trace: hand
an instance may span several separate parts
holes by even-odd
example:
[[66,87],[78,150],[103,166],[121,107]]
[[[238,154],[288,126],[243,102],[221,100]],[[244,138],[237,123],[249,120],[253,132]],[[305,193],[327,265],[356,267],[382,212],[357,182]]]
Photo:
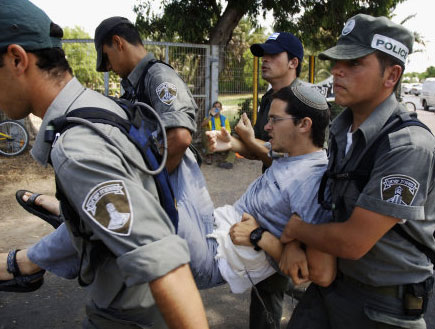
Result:
[[255,141],[255,134],[251,122],[246,114],[247,113],[243,113],[237,125],[235,126],[235,130],[238,135],[243,142],[254,141]]
[[221,152],[231,150],[231,136],[229,132],[224,128],[222,126],[221,131],[208,131],[205,133],[207,137],[208,141],[208,149],[212,152]]
[[233,244],[237,245],[252,246],[250,239],[250,235],[252,231],[259,227],[259,226],[254,217],[246,213],[244,213],[242,217],[241,222],[234,224],[230,229],[229,233]]
[[293,227],[298,225],[303,220],[295,213],[293,213],[286,225],[280,239],[282,243],[286,244],[294,240],[295,239],[292,235],[292,233]]
[[281,271],[285,274],[291,277],[294,284],[298,285],[309,281],[309,275],[307,258],[305,253],[300,247],[300,243],[297,241],[292,241],[284,246],[279,264]]

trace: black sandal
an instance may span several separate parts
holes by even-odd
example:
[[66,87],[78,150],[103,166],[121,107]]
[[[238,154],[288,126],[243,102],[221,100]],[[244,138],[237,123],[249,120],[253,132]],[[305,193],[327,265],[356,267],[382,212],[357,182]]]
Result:
[[0,291],[13,292],[31,292],[36,290],[40,288],[44,281],[44,276],[45,270],[42,270],[36,273],[28,275],[22,275],[19,269],[16,259],[16,255],[19,249],[12,250],[8,253],[7,262],[7,271],[15,276],[14,278],[9,280],[0,280]]
[[[60,216],[55,215],[50,212],[44,208],[35,204],[36,198],[42,194],[34,193],[29,191],[23,190],[18,190],[16,193],[16,200],[24,209],[30,213],[39,217],[51,225],[56,229],[62,222]],[[23,195],[27,192],[31,193],[31,195],[27,201],[27,202],[22,199]]]

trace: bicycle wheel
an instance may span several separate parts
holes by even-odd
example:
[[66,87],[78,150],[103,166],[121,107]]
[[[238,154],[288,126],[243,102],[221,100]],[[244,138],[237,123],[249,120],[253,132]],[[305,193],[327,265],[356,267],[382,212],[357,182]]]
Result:
[[6,120],[1,122],[0,123],[0,154],[7,156],[13,156],[21,154],[26,148],[28,144],[29,140],[29,136],[27,131],[24,126],[20,123],[16,121],[10,120]]
[[405,101],[405,105],[409,111],[416,111],[416,106],[413,102],[407,101],[406,103]]

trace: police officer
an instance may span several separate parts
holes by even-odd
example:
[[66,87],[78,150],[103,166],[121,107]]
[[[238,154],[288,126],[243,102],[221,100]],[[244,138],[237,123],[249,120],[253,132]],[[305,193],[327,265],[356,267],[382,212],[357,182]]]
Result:
[[[168,158],[166,166],[170,174],[170,180],[177,202],[180,221],[189,220],[193,218],[199,218],[206,223],[213,223],[213,204],[206,187],[206,183],[198,165],[196,157],[189,147],[192,139],[192,133],[196,130],[195,115],[198,109],[187,86],[171,67],[161,62],[157,62],[152,54],[146,52],[139,35],[133,24],[124,17],[112,17],[105,20],[97,27],[95,35],[95,44],[97,52],[97,71],[111,70],[117,73],[123,78],[122,82],[125,92],[123,97],[132,101],[138,100],[149,104],[158,112],[167,131],[168,141]],[[42,268],[66,278],[73,278],[77,276],[79,261],[67,233],[62,224],[58,229],[42,239],[28,249],[20,252],[19,257],[26,256],[23,262],[34,271]],[[202,237],[193,235],[188,229],[187,225],[180,224],[178,234],[188,241],[190,248],[191,262],[202,259],[202,252],[195,247],[202,241]],[[201,281],[207,282],[209,277],[208,273],[196,273],[195,280],[201,288]],[[41,200],[34,200],[37,205],[42,206]],[[203,268],[213,268],[207,264]],[[45,201],[45,208],[49,204]],[[58,203],[55,199],[52,204]],[[46,201],[49,196],[44,196]]]
[[[0,104],[9,117],[20,119],[31,113],[41,117],[43,121],[31,154],[39,163],[46,165],[50,157],[58,185],[68,199],[70,207],[78,213],[81,221],[80,234],[74,236],[73,241],[83,260],[82,267],[84,278],[89,280],[91,301],[87,306],[86,328],[124,328],[165,327],[163,318],[169,327],[208,328],[205,313],[197,290],[188,266],[189,254],[186,242],[176,235],[172,224],[158,201],[158,195],[153,178],[142,170],[145,164],[139,152],[123,133],[111,126],[99,124],[100,130],[109,135],[114,144],[110,144],[90,129],[80,125],[67,130],[52,146],[43,141],[48,122],[76,108],[87,106],[101,107],[125,117],[123,110],[106,97],[85,88],[72,75],[61,46],[62,30],[48,18],[46,14],[27,0],[1,1],[0,27],[3,32],[0,38],[1,59],[0,66]],[[16,261],[12,260],[8,265],[13,274],[19,276]],[[101,260],[95,264],[91,256],[97,250]],[[72,230],[72,225],[68,223],[68,231]]]
[[296,215],[288,223],[282,236],[283,243],[295,239],[338,257],[338,277],[329,288],[322,288],[312,284],[294,312],[288,328],[426,328],[423,315],[426,310],[428,295],[432,288],[433,265],[427,255],[434,251],[435,209],[434,168],[434,136],[422,126],[413,125],[392,132],[378,142],[372,169],[365,185],[358,179],[338,179],[338,174],[354,171],[363,152],[378,136],[383,127],[399,115],[406,117],[407,111],[397,102],[394,93],[403,72],[407,57],[411,53],[414,39],[411,32],[385,18],[359,14],[348,20],[336,45],[320,54],[318,58],[333,60],[334,91],[337,103],[348,107],[334,121],[330,130],[330,157],[328,169],[331,175],[329,181],[332,193],[331,203],[337,223],[329,223],[318,227],[301,222]]
[[138,32],[134,25],[127,18],[115,16],[102,21],[95,31],[95,46],[97,53],[97,64],[96,68],[98,72],[112,71],[119,75],[122,79],[121,83],[125,92],[123,97],[133,101],[139,101],[147,103],[159,113],[167,131],[168,139],[168,159],[167,168],[170,173],[178,166],[192,140],[192,134],[196,129],[195,117],[198,109],[190,91],[186,84],[170,66],[162,62],[156,61],[155,57],[145,49]]

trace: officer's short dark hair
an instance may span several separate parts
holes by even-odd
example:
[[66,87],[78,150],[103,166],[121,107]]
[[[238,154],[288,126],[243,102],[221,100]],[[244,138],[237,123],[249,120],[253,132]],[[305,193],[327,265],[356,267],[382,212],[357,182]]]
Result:
[[72,74],[72,70],[67,60],[63,49],[59,48],[51,48],[47,49],[43,49],[31,51],[27,52],[32,53],[38,58],[36,64],[38,68],[49,73],[52,77],[56,77],[61,75],[66,72]]
[[[37,58],[36,64],[38,68],[49,73],[53,77],[57,77],[62,75],[66,72],[72,74],[72,70],[67,60],[64,52],[62,48],[48,48],[46,49],[31,50],[26,52],[34,54]],[[4,56],[7,52],[7,48],[0,49],[0,67],[4,66]]]
[[105,35],[102,43],[103,45],[112,46],[112,38],[114,35],[118,35],[118,36],[123,38],[124,39],[129,43],[133,45],[143,45],[140,35],[138,31],[134,25],[127,23],[123,23],[115,26]]
[[318,147],[323,147],[325,140],[325,132],[330,120],[330,112],[329,108],[325,110],[320,110],[310,106],[301,101],[293,92],[290,85],[281,89],[272,95],[272,100],[279,99],[287,103],[285,111],[290,115],[296,117],[293,121],[295,125],[303,118],[308,117],[312,120],[311,137],[314,145]]
[[378,50],[377,49],[374,53],[378,60],[380,65],[381,71],[381,75],[383,75],[387,67],[390,67],[395,65],[399,65],[402,69],[401,75],[396,84],[394,88],[394,92],[397,89],[400,81],[405,69],[405,66],[403,62],[396,58]]

